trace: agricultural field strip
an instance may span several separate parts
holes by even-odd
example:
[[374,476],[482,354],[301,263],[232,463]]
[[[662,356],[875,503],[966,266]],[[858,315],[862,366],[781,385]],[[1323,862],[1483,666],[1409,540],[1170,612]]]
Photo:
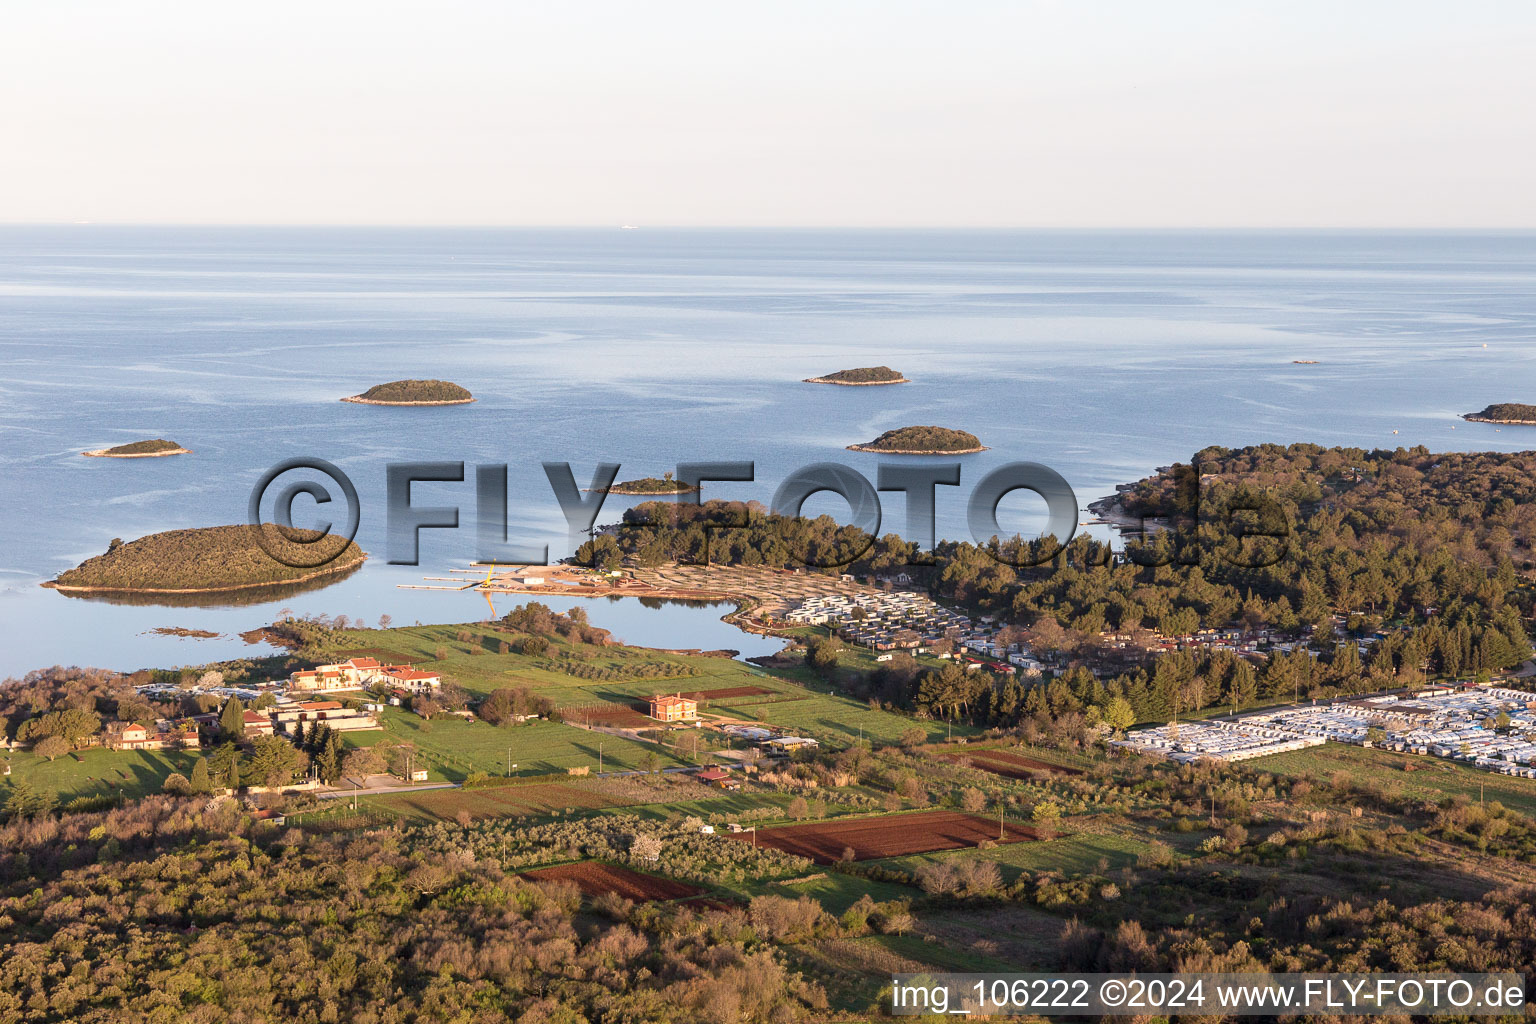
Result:
[[749,841],[828,864],[842,858],[846,849],[852,849],[855,860],[879,859],[901,855],[973,847],[984,840],[1007,843],[1038,840],[1035,830],[1006,822],[1001,828],[989,818],[953,811],[920,811],[908,813],[849,817],[822,822],[771,827],[752,833],[733,834],[727,838]]
[[688,898],[702,895],[708,891],[703,888],[671,879],[642,873],[625,867],[592,861],[583,861],[526,870],[520,873],[521,877],[535,882],[570,881],[589,898],[612,892],[636,902],[645,902]]

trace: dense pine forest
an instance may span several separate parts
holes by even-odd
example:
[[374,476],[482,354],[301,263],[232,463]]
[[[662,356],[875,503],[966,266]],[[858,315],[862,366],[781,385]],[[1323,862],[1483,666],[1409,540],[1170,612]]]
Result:
[[[1302,445],[1266,445],[1237,450],[1210,448],[1120,494],[1117,514],[1154,527],[1118,556],[1105,544],[1080,536],[1064,549],[1053,540],[990,539],[985,545],[943,540],[929,557],[893,533],[877,539],[833,520],[781,518],[756,505],[647,503],[626,512],[620,527],[585,546],[579,557],[611,565],[626,557],[646,566],[671,561],[774,565],[881,577],[906,572],[939,596],[981,613],[1001,615],[1038,649],[1088,654],[1105,634],[1151,629],[1170,636],[1232,625],[1306,634],[1322,652],[1317,660],[1299,652],[1275,656],[1260,666],[1223,654],[1179,653],[1105,680],[1077,668],[1040,687],[930,672],[927,699],[915,674],[898,663],[863,681],[871,694],[905,707],[946,708],[984,724],[1008,725],[1041,710],[1101,714],[1118,697],[1129,701],[1137,720],[1164,719],[1177,711],[1296,694],[1324,696],[1409,685],[1431,677],[1476,676],[1514,667],[1532,655],[1527,635],[1536,530],[1536,453],[1432,454],[1422,448],[1375,451]],[[1354,637],[1380,637],[1364,657]]]

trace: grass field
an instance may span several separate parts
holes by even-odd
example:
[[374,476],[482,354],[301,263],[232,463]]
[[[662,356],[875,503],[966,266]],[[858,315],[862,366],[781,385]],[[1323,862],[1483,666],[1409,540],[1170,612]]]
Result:
[[[1382,788],[1431,799],[1460,795],[1472,800],[1496,801],[1528,815],[1536,815],[1536,781],[1505,776],[1435,757],[1398,753],[1331,742],[1321,746],[1254,759],[1246,763],[1259,770],[1336,779],[1345,773],[1359,782],[1371,782]],[[1412,764],[1416,770],[1404,771],[1405,764]]]
[[1132,838],[1115,835],[1083,833],[1046,841],[1002,845],[990,850],[969,849],[912,855],[884,860],[878,863],[912,872],[924,864],[951,858],[983,859],[997,863],[1003,871],[1005,881],[1011,881],[1023,872],[1054,871],[1069,875],[1098,873],[1101,865],[1111,870],[1134,865],[1141,854],[1146,851],[1147,845]]
[[402,709],[390,708],[383,713],[383,729],[349,733],[343,737],[349,746],[367,746],[389,737],[414,744],[433,781],[461,781],[475,770],[491,775],[506,775],[509,761],[517,766],[512,775],[542,774],[586,766],[595,772],[599,765],[599,746],[604,770],[632,770],[640,768],[647,753],[655,753],[660,768],[683,763],[670,756],[664,749],[616,736],[592,732],[558,722],[538,720],[501,728],[479,720],[468,720],[452,716],[438,716],[428,721]]
[[809,874],[822,876],[794,884],[750,883],[740,891],[742,896],[770,894],[788,897],[812,896],[833,914],[840,914],[866,894],[878,902],[914,897],[917,893],[911,888],[893,883],[878,881],[832,871],[817,870]]
[[[807,695],[805,700],[737,705],[724,702],[712,709],[718,713],[759,720],[785,730],[814,736],[830,746],[846,746],[859,739],[880,743],[895,743],[904,731],[913,727],[920,728],[926,734],[925,742],[943,741],[951,732],[944,722],[924,721],[869,707],[865,704],[839,695],[824,692],[804,691]],[[974,735],[977,731],[969,726],[955,725],[952,732],[956,737]]]
[[445,789],[387,795],[368,799],[367,806],[395,814],[400,818],[423,821],[454,819],[461,813],[467,813],[474,819],[514,816],[546,815],[557,811],[598,808],[623,805],[623,801],[578,785],[558,783],[537,783],[533,784],[479,789]]
[[187,776],[200,753],[194,751],[114,751],[98,747],[66,754],[50,762],[29,752],[17,752],[8,756],[12,768],[11,783],[26,781],[38,790],[55,792],[63,803],[82,796],[110,795],[131,799],[159,792],[164,779],[175,771]]
[[[341,648],[379,648],[398,653],[421,668],[432,669],[470,692],[483,695],[501,687],[525,686],[556,699],[561,696],[581,699],[588,688],[638,683],[640,691],[667,692],[678,684],[696,687],[694,679],[707,675],[711,661],[737,666],[738,672],[727,672],[734,679],[746,666],[728,659],[666,654],[641,648],[587,645],[552,636],[549,656],[536,658],[514,652],[500,653],[501,644],[515,640],[518,634],[499,631],[486,622],[344,631]],[[559,670],[562,656],[596,670],[606,670],[619,677],[613,680],[587,680]],[[640,676],[643,665],[665,668],[665,675],[648,678]]]
[[[388,630],[348,630],[345,644],[360,649],[379,648],[400,653],[474,693],[484,694],[501,687],[525,686],[575,718],[581,707],[636,703],[656,693],[728,690],[750,687],[774,691],[767,694],[745,694],[704,701],[703,713],[761,722],[792,732],[812,735],[831,747],[845,746],[861,737],[875,743],[894,742],[913,725],[922,728],[931,742],[946,739],[952,732],[944,723],[918,721],[841,696],[827,683],[804,672],[788,672],[781,678],[734,659],[696,655],[672,655],[639,648],[595,647],[555,639],[552,654],[575,653],[584,665],[620,674],[637,672],[640,666],[666,666],[667,676],[588,680],[556,670],[551,658],[531,658],[514,652],[500,653],[500,645],[513,637],[483,624],[399,627]],[[852,648],[844,653],[844,659],[863,668],[875,667],[872,652]],[[966,726],[954,726],[954,737],[971,736],[976,731]],[[468,760],[490,771],[483,757],[466,753]],[[561,766],[583,762],[568,757]],[[505,771],[505,748],[500,759]]]

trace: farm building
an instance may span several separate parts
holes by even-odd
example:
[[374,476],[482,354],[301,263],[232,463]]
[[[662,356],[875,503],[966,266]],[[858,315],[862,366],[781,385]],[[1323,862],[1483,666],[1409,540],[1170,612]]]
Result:
[[649,716],[659,721],[668,722],[697,720],[698,714],[698,702],[690,698],[685,698],[680,695],[654,695],[648,698]]
[[707,785],[724,790],[731,791],[739,790],[742,782],[731,777],[729,773],[718,767],[712,767],[696,774],[695,779]]
[[803,737],[787,736],[771,738],[764,745],[770,750],[787,753],[804,750],[813,751],[817,749],[819,745],[815,739]]

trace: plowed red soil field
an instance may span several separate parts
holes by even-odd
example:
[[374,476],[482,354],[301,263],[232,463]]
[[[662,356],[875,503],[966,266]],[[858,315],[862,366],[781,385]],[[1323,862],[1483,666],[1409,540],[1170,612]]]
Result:
[[701,894],[705,890],[679,881],[643,874],[621,866],[592,862],[582,862],[536,869],[520,873],[522,877],[534,881],[568,880],[574,883],[584,895],[591,897],[611,892],[637,902],[677,899]]
[[940,755],[946,760],[956,763],[969,762],[972,767],[1010,778],[1025,779],[1040,773],[1051,773],[1065,775],[1081,775],[1081,770],[1068,768],[1029,758],[1007,751],[987,749]]
[[706,700],[712,700],[735,697],[769,695],[779,692],[767,688],[751,685],[698,691],[684,691],[683,695],[690,698]]
[[658,723],[641,711],[630,708],[606,708],[592,711],[583,710],[570,712],[572,721],[579,723],[620,728],[629,728],[642,729],[656,726]]
[[[1001,840],[997,820],[955,811],[929,811],[916,813],[852,818],[834,821],[759,829],[755,841],[760,845],[809,858],[821,864],[833,863],[841,859],[846,848],[852,848],[855,861],[937,851],[975,847],[982,839],[1008,843],[1036,840],[1038,836],[1031,828],[1010,824],[1006,826]],[[728,834],[728,838],[752,842],[752,833]]]

